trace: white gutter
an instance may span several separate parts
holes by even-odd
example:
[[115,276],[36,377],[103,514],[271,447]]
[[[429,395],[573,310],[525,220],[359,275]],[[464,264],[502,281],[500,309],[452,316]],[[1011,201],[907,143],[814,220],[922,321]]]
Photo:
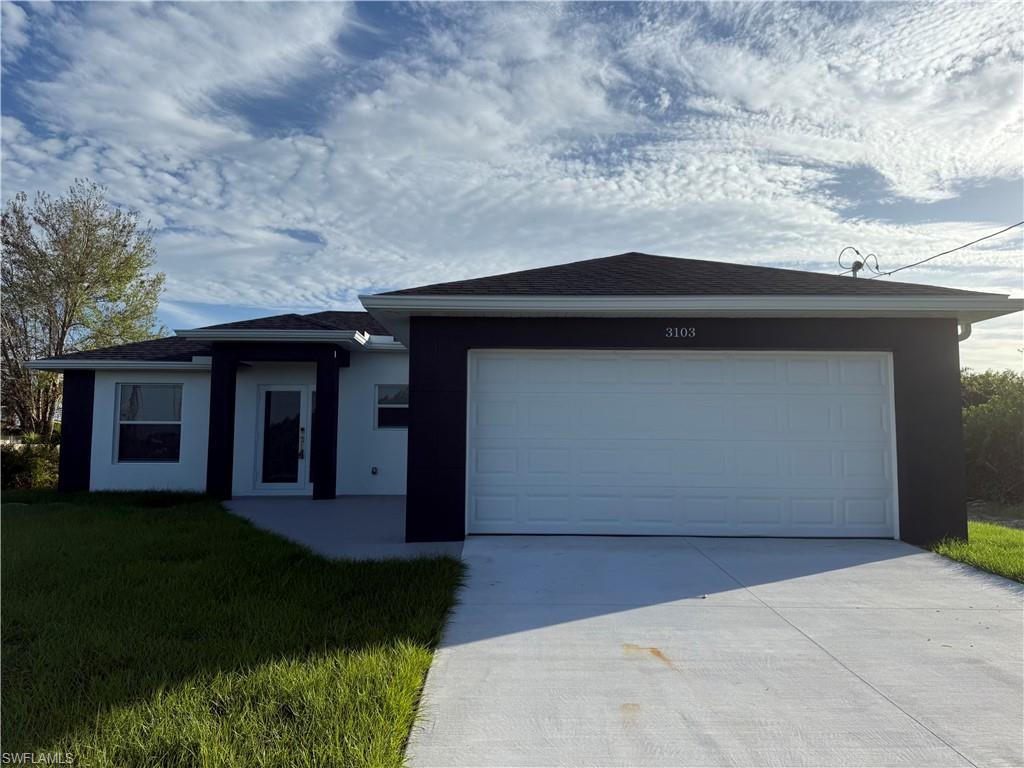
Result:
[[363,346],[371,336],[361,331],[332,330],[254,329],[218,329],[198,328],[196,329],[178,329],[174,331],[175,335],[190,339],[210,341],[237,341],[256,342],[260,341],[271,342],[275,341],[299,343],[332,343],[353,345],[357,348]]
[[406,349],[405,345],[391,336],[379,335],[371,335],[363,348],[367,351],[400,351]]
[[966,340],[971,336],[972,330],[972,323],[964,321],[960,323],[958,329],[958,341],[962,342]]
[[[25,363],[28,369],[56,371],[74,370],[210,370],[213,359],[208,355],[193,355],[191,361],[164,361],[97,359],[42,359]],[[387,351],[403,351],[407,347],[390,336],[380,335],[373,336],[359,331],[328,331],[332,341],[362,352]],[[295,339],[295,333],[308,335],[308,331],[274,331],[269,338],[256,338],[257,333],[266,335],[268,331],[259,332],[248,330],[243,338],[235,335],[230,339],[251,341],[268,340],[285,341],[311,341],[308,338]],[[190,335],[185,338],[196,338],[191,331],[184,331]],[[346,337],[349,341],[339,340],[339,335]],[[229,340],[218,335],[218,339]]]
[[410,317],[414,315],[440,316],[625,317],[862,317],[945,317],[967,322],[977,322],[1024,309],[1024,300],[994,294],[979,296],[836,296],[832,295],[798,296],[759,295],[755,296],[490,296],[368,295],[359,297],[364,307],[400,340],[407,340]]
[[165,361],[81,359],[57,360],[49,359],[30,361],[24,365],[29,369],[54,371],[73,370],[210,370],[210,358],[193,358],[193,361]]

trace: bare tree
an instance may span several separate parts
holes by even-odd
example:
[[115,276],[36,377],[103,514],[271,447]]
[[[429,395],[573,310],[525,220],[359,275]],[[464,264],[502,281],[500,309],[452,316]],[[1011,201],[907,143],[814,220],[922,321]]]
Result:
[[155,258],[150,228],[140,228],[137,212],[122,210],[107,202],[104,188],[85,180],[76,180],[65,195],[54,198],[38,192],[31,206],[24,191],[8,201],[2,215],[2,303],[0,307],[2,394],[5,408],[14,412],[24,429],[49,436],[61,391],[57,373],[33,371],[24,366],[28,360],[146,339],[165,334],[165,329],[157,327],[156,309],[164,281],[163,273],[150,274]]

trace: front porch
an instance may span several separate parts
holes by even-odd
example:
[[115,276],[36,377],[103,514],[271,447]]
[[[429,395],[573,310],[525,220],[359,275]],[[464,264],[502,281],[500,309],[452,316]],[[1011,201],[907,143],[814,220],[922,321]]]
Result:
[[362,495],[357,496],[339,496],[332,500],[314,500],[308,497],[240,497],[222,502],[231,512],[249,520],[258,526],[301,544],[322,555],[333,558],[355,559],[408,558],[441,555],[461,556],[462,541],[411,543],[405,541],[405,496]]

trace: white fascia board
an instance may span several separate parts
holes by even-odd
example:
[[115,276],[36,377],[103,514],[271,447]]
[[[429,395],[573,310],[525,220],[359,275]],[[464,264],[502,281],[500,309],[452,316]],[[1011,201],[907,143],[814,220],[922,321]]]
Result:
[[366,344],[371,336],[361,331],[261,329],[200,329],[179,329],[174,331],[175,335],[190,339],[210,341],[281,342],[306,343],[333,343],[359,348]]
[[193,361],[165,361],[80,359],[64,360],[45,359],[26,362],[26,367],[35,370],[53,370],[57,371],[68,370],[209,370],[211,366],[209,358],[193,358]]
[[454,316],[504,316],[561,317],[582,316],[605,317],[683,316],[689,317],[947,317],[966,322],[975,322],[1024,310],[1024,300],[995,295],[984,296],[712,296],[394,296],[368,295],[359,297],[364,307],[400,340],[406,340],[411,315]]

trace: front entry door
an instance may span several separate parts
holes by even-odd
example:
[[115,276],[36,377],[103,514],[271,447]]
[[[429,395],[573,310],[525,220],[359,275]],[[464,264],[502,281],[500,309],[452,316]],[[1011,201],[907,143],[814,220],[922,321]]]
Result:
[[311,492],[310,461],[312,412],[315,406],[315,392],[312,386],[300,385],[267,385],[260,388],[259,414],[256,465],[256,488],[267,493],[307,494]]

